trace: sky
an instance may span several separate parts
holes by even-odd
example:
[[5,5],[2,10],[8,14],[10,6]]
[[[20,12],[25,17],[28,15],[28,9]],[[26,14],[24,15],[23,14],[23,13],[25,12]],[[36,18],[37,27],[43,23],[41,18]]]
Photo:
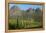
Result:
[[29,8],[34,8],[34,9],[38,8],[42,8],[42,6],[41,5],[37,5],[25,4],[9,4],[9,8],[13,7],[14,5],[19,7],[21,10],[25,10]]

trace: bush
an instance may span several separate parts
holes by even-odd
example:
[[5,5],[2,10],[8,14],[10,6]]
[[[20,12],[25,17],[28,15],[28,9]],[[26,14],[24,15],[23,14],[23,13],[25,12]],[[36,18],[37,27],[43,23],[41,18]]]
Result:
[[9,25],[8,23],[9,29],[16,29],[16,27],[15,23],[13,24],[9,23]]

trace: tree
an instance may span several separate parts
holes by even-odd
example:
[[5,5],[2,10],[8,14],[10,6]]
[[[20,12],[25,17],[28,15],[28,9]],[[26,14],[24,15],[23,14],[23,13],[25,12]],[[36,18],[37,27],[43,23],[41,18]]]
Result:
[[34,15],[34,19],[37,21],[41,21],[43,17],[42,18],[43,15],[40,8],[36,8]]

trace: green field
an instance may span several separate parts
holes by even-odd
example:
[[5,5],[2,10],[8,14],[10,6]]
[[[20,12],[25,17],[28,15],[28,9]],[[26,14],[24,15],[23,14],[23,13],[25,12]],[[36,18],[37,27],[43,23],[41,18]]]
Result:
[[41,22],[35,21],[36,20],[29,18],[31,19],[25,18],[26,19],[22,18],[17,18],[19,19],[15,18],[9,18],[9,24],[8,22],[9,28],[10,29],[27,29],[32,28],[36,28],[41,26]]

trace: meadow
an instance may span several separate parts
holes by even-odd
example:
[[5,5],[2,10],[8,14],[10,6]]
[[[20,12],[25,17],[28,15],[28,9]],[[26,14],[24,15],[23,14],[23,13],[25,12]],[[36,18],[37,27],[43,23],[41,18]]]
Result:
[[41,26],[41,22],[35,21],[34,19],[30,18],[31,19],[27,18],[24,18],[18,17],[18,19],[16,18],[9,18],[9,29],[27,29],[36,28],[40,28]]

